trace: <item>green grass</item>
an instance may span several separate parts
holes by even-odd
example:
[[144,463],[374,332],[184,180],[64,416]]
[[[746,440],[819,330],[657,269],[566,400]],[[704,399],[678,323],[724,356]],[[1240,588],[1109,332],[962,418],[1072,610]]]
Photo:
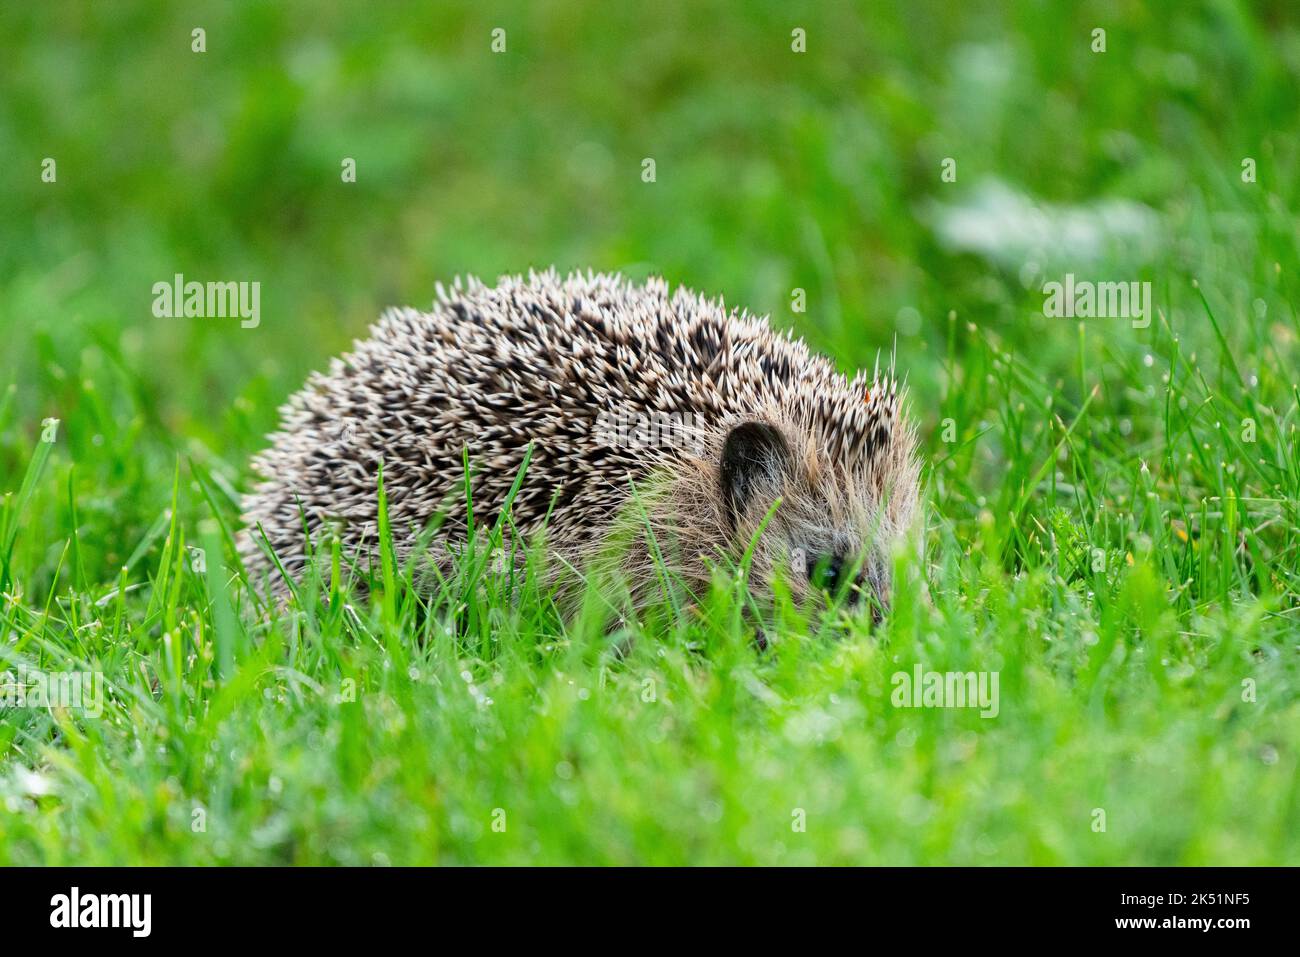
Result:
[[[1300,479],[1297,315],[1300,25],[1287,3],[963,5],[935,2],[851,6],[543,4],[527,15],[487,3],[458,12],[264,2],[175,10],[144,2],[0,7],[0,382],[0,655],[9,667],[100,671],[109,687],[104,712],[0,708],[0,861],[7,863],[567,863],[1300,864]],[[476,552],[434,594],[419,596],[388,566],[372,603],[304,602],[268,622],[240,581],[231,544],[249,457],[275,423],[275,406],[391,303],[428,304],[434,281],[551,265],[660,274],[767,314],[851,370],[895,348],[927,460],[927,553],[884,626],[831,637],[788,617],[768,652],[754,649],[727,576],[689,613],[668,602],[622,630],[607,627],[598,593],[567,623],[535,576],[503,581]],[[1014,233],[983,254],[945,246],[938,223],[993,181],[1057,210],[1123,200],[1151,210],[1147,243],[1016,251]],[[1070,272],[1092,280],[1151,281],[1157,313],[1150,325],[1044,317],[1041,284]],[[262,281],[262,323],[152,317],[150,287],[180,271],[188,278]],[[919,663],[929,670],[999,672],[1000,713],[893,707],[890,677]],[[807,29],[808,53],[790,52],[791,28]],[[357,159],[357,183],[340,182],[341,157]],[[507,53],[488,52],[495,26],[507,28]],[[206,28],[208,53],[189,51],[193,27]],[[656,158],[657,182],[641,182],[642,158]],[[43,158],[57,159],[57,182],[40,181]],[[1094,27],[1107,29],[1107,52],[1089,49]],[[957,182],[940,180],[943,158],[957,159]],[[1257,182],[1242,182],[1242,158],[1256,160]],[[41,441],[43,420],[59,419],[55,442]]]

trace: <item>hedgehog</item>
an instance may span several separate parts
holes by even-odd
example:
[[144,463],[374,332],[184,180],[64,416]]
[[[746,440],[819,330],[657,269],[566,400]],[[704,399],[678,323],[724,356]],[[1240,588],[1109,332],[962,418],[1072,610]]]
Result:
[[577,273],[562,277],[553,270],[500,278],[493,288],[473,278],[438,285],[431,311],[391,307],[353,349],[316,374],[280,410],[280,426],[251,464],[260,481],[245,498],[241,554],[254,580],[285,597],[291,580],[301,580],[325,535],[334,535],[361,577],[379,568],[380,474],[396,558],[428,569],[448,569],[472,538],[470,528],[492,527],[508,507],[511,528],[543,545],[557,594],[568,595],[598,571],[625,584],[624,597],[636,607],[652,602],[668,577],[696,595],[707,589],[719,568],[741,568],[751,596],[771,601],[778,578],[793,600],[871,609],[877,619],[889,608],[894,550],[915,546],[919,473],[914,429],[899,410],[903,396],[891,370],[848,378],[791,333],[779,334],[766,320],[655,277],[639,285],[617,274]]

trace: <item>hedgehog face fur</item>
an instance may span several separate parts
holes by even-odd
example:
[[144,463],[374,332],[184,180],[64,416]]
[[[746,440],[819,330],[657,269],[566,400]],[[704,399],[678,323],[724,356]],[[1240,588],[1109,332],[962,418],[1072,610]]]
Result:
[[[744,422],[730,430],[721,455],[720,476],[725,500],[735,516],[733,538],[740,548],[757,541],[749,576],[767,589],[774,574],[780,574],[801,604],[818,595],[838,595],[850,608],[865,600],[877,617],[888,605],[891,592],[892,548],[911,530],[916,507],[916,478],[910,462],[844,463],[826,453],[819,430],[807,421]],[[768,515],[774,501],[780,504]]]
[[898,387],[887,375],[848,379],[792,336],[775,334],[765,321],[655,279],[640,287],[616,275],[547,273],[502,278],[492,289],[473,279],[439,290],[432,312],[392,309],[353,350],[316,375],[281,409],[282,426],[253,464],[263,480],[244,501],[247,525],[240,545],[247,567],[284,593],[264,553],[262,536],[292,577],[300,575],[308,561],[303,525],[314,538],[328,525],[336,529],[346,552],[364,568],[377,556],[377,478],[381,461],[397,556],[413,558],[421,533],[441,516],[445,519],[425,560],[445,563],[465,541],[463,454],[468,450],[476,524],[494,522],[532,444],[531,458],[511,514],[524,534],[543,533],[559,585],[573,584],[567,569],[617,570],[637,605],[654,599],[660,578],[650,555],[660,555],[691,590],[702,591],[718,562],[737,563],[754,542],[748,587],[762,599],[779,574],[801,602],[838,590],[850,605],[865,596],[875,608],[888,603],[890,554],[915,528],[919,479],[913,432],[901,417]]

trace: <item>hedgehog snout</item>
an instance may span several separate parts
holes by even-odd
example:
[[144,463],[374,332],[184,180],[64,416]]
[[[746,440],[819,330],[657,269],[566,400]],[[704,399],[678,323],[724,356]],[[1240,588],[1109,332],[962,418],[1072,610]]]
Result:
[[838,592],[842,584],[842,580],[849,572],[851,563],[847,556],[837,553],[819,555],[808,554],[805,560],[805,571],[810,583],[832,593]]
[[833,596],[843,595],[843,605],[848,608],[856,608],[866,602],[875,622],[879,624],[889,604],[889,577],[884,564],[873,556],[868,556],[859,561],[851,552],[833,551],[820,554],[804,553],[804,570],[811,586]]

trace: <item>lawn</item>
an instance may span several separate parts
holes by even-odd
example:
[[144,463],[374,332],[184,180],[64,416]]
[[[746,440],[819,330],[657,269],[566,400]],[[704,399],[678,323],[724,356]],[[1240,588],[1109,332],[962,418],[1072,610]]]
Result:
[[[1288,1],[786,4],[563,2],[420,7],[273,2],[170,4],[123,2],[0,5],[0,673],[93,675],[102,708],[0,704],[0,862],[11,864],[1300,864],[1300,241],[1300,17]],[[599,595],[566,621],[533,575],[509,582],[472,557],[434,594],[411,589],[399,569],[365,601],[325,601],[311,588],[290,609],[269,615],[245,586],[232,544],[249,467],[285,398],[394,303],[428,307],[436,282],[553,266],[661,276],[771,317],[851,371],[894,353],[925,458],[925,558],[899,558],[905,587],[884,624],[832,629],[786,614],[766,651],[757,649],[725,572],[689,613],[674,599],[620,628],[603,619]],[[154,315],[155,285],[185,279],[261,283],[258,321]],[[997,711],[898,707],[895,676],[917,668],[998,676]],[[1138,317],[1056,316],[1044,287],[1069,281],[1149,284],[1150,309]]]

